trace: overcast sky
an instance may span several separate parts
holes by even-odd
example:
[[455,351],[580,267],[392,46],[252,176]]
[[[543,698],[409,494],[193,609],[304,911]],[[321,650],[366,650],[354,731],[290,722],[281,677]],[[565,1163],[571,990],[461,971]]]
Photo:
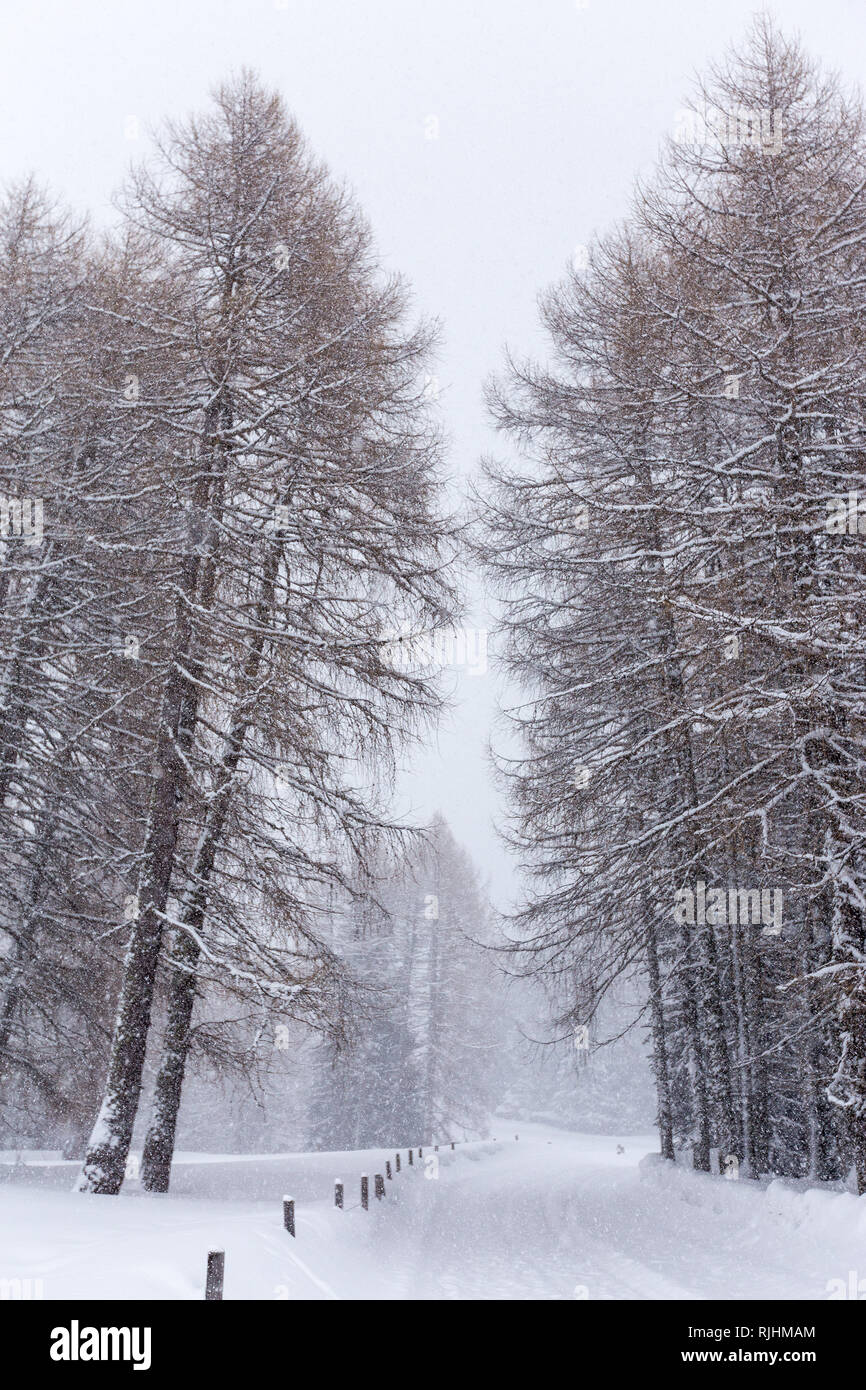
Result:
[[[438,370],[452,473],[469,476],[482,453],[497,449],[482,408],[482,381],[501,364],[503,344],[537,355],[545,350],[536,322],[536,294],[562,274],[575,249],[626,213],[634,179],[653,165],[661,138],[672,130],[693,74],[742,35],[758,5],[739,0],[405,0],[25,0],[5,0],[0,57],[4,178],[33,170],[66,200],[103,222],[111,216],[109,200],[130,162],[148,151],[148,126],[204,105],[211,87],[234,68],[248,64],[281,92],[318,154],[353,187],[373,226],[383,262],[410,278],[419,310],[441,318],[445,335]],[[490,878],[496,898],[506,899],[510,868],[491,826],[497,810],[484,756],[496,683],[491,675],[459,678],[460,706],[427,753],[413,760],[406,797],[419,817],[440,808]],[[866,77],[866,0],[779,0],[768,8],[784,29],[799,32],[808,50],[858,84]]]

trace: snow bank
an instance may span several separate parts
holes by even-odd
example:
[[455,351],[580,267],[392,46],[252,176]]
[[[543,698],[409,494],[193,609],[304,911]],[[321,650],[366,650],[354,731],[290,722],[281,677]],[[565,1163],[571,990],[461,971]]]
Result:
[[664,1160],[657,1153],[642,1158],[639,1168],[641,1180],[670,1201],[701,1209],[723,1217],[760,1237],[776,1240],[795,1233],[815,1250],[848,1252],[839,1261],[830,1278],[840,1279],[850,1265],[866,1278],[866,1197],[786,1179],[776,1179],[766,1183],[741,1178],[733,1180],[696,1171]]

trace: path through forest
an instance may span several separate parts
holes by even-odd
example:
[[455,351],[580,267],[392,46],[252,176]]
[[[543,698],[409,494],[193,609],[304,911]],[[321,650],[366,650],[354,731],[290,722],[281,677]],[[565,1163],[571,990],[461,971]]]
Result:
[[[775,1182],[769,1188],[698,1175],[643,1159],[654,1147],[653,1136],[581,1136],[538,1125],[500,1131],[498,1139],[425,1155],[426,1162],[395,1175],[382,1202],[373,1200],[373,1177],[393,1151],[235,1157],[184,1154],[176,1166],[170,1195],[149,1198],[130,1181],[119,1198],[70,1193],[75,1165],[59,1162],[0,1167],[0,1280],[40,1279],[43,1297],[202,1298],[207,1249],[226,1249],[226,1299],[623,1299],[784,1298],[827,1299],[834,1279],[848,1287],[853,1270],[866,1297],[866,1199]],[[296,1199],[297,1238],[282,1231],[280,1199],[284,1192]],[[360,1174],[370,1174],[371,1211],[359,1206]],[[345,1211],[333,1207],[333,1178],[345,1181]]]

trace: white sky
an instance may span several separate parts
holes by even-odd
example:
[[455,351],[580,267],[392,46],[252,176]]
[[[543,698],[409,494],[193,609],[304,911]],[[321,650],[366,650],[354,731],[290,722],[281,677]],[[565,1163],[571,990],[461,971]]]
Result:
[[[561,275],[574,250],[627,211],[633,179],[652,165],[662,135],[670,132],[693,73],[741,35],[758,5],[740,0],[400,0],[5,0],[0,48],[3,179],[32,170],[70,203],[103,221],[129,161],[147,153],[147,127],[206,104],[209,88],[232,69],[247,63],[280,90],[319,155],[354,188],[371,221],[383,261],[411,280],[418,309],[443,321],[444,345],[438,371],[452,472],[470,475],[482,453],[496,448],[480,399],[484,378],[501,365],[503,343],[536,355],[544,349],[536,324],[536,293]],[[509,866],[490,824],[497,806],[483,758],[496,682],[491,675],[460,679],[461,705],[428,753],[415,759],[407,785],[413,809],[425,817],[438,807],[490,877],[496,898],[509,892]],[[866,0],[778,0],[769,8],[784,29],[800,33],[808,49],[855,83],[866,78]],[[130,140],[131,116],[140,123],[140,136]]]

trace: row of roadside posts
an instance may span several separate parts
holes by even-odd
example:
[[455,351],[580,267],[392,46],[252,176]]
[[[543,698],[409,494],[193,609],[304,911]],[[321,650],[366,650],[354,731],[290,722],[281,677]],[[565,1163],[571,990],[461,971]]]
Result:
[[[222,1301],[223,1295],[225,1264],[225,1251],[210,1251],[208,1255],[205,1296],[205,1301]],[[401,1152],[396,1152],[393,1171],[390,1159],[385,1162],[385,1174],[374,1174],[374,1198],[381,1201],[386,1195],[386,1180],[393,1180],[394,1173],[401,1173]],[[290,1236],[296,1237],[295,1214],[295,1200],[285,1195],[283,1201],[283,1226]],[[360,1207],[365,1211],[369,1210],[369,1175],[363,1173],[360,1178]],[[344,1203],[344,1185],[341,1179],[334,1179],[334,1204],[337,1209],[346,1210]],[[415,1167],[415,1150],[409,1149],[407,1153],[409,1167]],[[423,1160],[423,1147],[418,1147],[417,1154],[419,1165]],[[456,1141],[450,1141],[450,1150],[455,1150]],[[434,1152],[439,1153],[439,1144],[434,1146]],[[519,1141],[519,1135],[515,1134],[514,1140]],[[462,1141],[466,1143],[488,1141]]]

